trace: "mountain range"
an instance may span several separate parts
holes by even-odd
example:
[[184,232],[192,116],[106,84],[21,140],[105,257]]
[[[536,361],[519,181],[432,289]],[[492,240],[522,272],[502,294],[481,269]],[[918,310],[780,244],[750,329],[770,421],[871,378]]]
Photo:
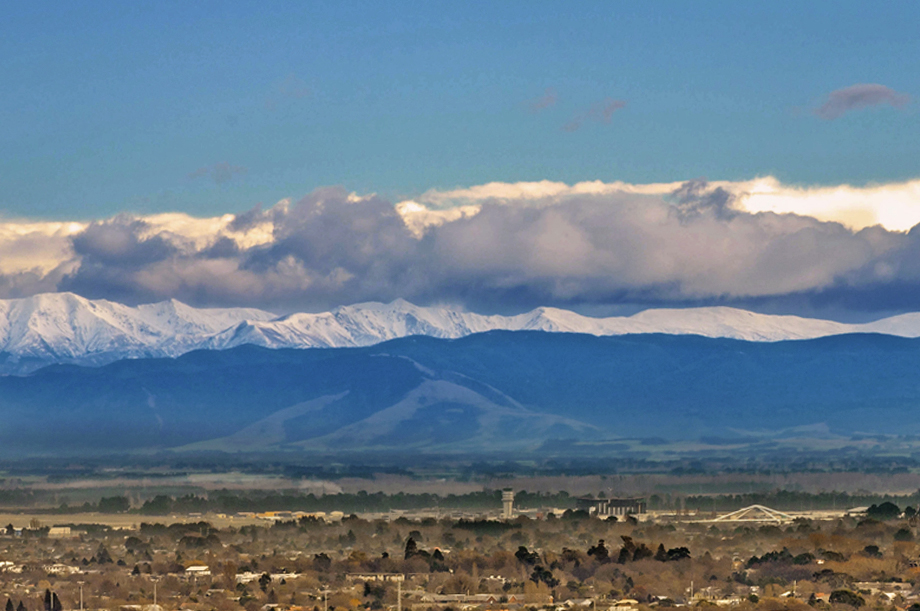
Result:
[[418,307],[404,301],[360,304],[317,314],[298,313],[281,316],[254,308],[198,309],[173,301],[133,307],[64,293],[0,302],[0,441],[0,455],[54,454],[71,456],[115,452],[306,452],[347,455],[372,453],[497,455],[510,456],[580,452],[640,456],[658,443],[754,444],[758,452],[778,440],[809,436],[808,448],[857,435],[920,435],[920,314],[907,314],[860,325],[787,316],[763,315],[726,307],[645,311],[630,317],[592,318],[561,309],[541,308],[515,316],[486,316],[443,307]]
[[242,346],[225,350],[199,350],[174,358],[128,359],[98,367],[52,365],[25,376],[0,376],[0,455],[60,454],[75,455],[136,451],[301,452],[354,456],[371,453],[537,456],[578,451],[597,456],[625,450],[635,455],[668,443],[755,444],[760,453],[781,439],[810,439],[793,445],[793,453],[817,450],[825,440],[851,439],[853,435],[920,435],[920,340],[869,334],[844,335],[797,341],[759,342],[685,335],[650,334],[600,337],[571,333],[488,331],[453,340],[412,335],[361,348],[282,349]]
[[448,307],[420,307],[399,299],[389,304],[369,303],[340,307],[324,313],[295,313],[282,316],[254,308],[195,308],[174,300],[132,307],[104,300],[91,300],[69,293],[57,293],[0,301],[0,374],[27,374],[47,365],[66,363],[98,366],[124,359],[174,357],[196,350],[223,350],[249,344],[269,348],[335,348],[368,346],[396,338],[419,335],[441,338],[457,338],[493,330],[562,332],[604,336],[657,333],[772,342],[854,333],[876,333],[906,337],[920,337],[920,313],[909,313],[863,324],[848,324],[827,320],[760,314],[728,307],[647,310],[628,317],[593,318],[558,308],[541,308],[514,316],[482,315]]

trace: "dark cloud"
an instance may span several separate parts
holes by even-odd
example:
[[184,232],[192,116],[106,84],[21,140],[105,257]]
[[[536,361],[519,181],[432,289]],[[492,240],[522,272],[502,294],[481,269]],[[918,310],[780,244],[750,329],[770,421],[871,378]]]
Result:
[[[675,202],[631,196],[573,198],[563,204],[538,208],[488,207],[475,217],[441,226],[432,236],[433,258],[443,266],[441,283],[445,292],[459,286],[474,287],[482,294],[528,295],[534,302],[559,304],[641,299],[677,303],[687,300],[755,297],[787,294],[833,284],[838,275],[863,266],[874,256],[877,244],[838,225],[796,216],[727,214],[718,192],[706,191],[696,186],[674,196]],[[680,209],[690,210],[693,214],[679,214]]]
[[543,95],[528,102],[528,107],[531,113],[537,113],[548,108],[555,106],[557,99],[557,95],[555,89],[550,87],[546,89]]
[[836,90],[830,93],[824,104],[814,110],[814,114],[820,118],[827,120],[836,119],[851,111],[887,104],[896,108],[903,108],[910,100],[910,96],[879,84],[858,84]]
[[[315,309],[362,301],[404,298],[420,303],[453,302],[477,309],[516,311],[543,305],[599,307],[620,304],[672,305],[739,304],[791,300],[881,309],[920,309],[920,229],[907,233],[887,231],[877,226],[855,232],[839,224],[791,214],[749,213],[737,208],[731,194],[700,180],[686,183],[666,197],[626,193],[554,195],[524,203],[483,202],[478,213],[428,227],[420,237],[410,231],[391,203],[376,196],[357,198],[338,188],[317,190],[294,204],[249,210],[231,224],[230,232],[271,228],[261,241],[247,242],[222,234],[204,244],[126,216],[92,224],[71,239],[76,261],[54,288],[131,303],[175,298],[198,305],[245,305],[284,309]],[[42,278],[0,279],[0,289],[22,292]]]
[[680,218],[685,219],[696,217],[706,212],[711,212],[718,218],[727,220],[736,215],[738,211],[734,207],[736,197],[721,187],[710,188],[705,178],[686,182],[671,194],[671,200],[674,204],[675,212]]
[[220,236],[213,243],[201,251],[201,257],[208,258],[228,258],[238,256],[242,251],[238,244],[233,240],[226,236]]
[[232,165],[227,162],[221,162],[213,165],[202,167],[188,174],[188,179],[209,178],[217,184],[223,184],[228,182],[238,176],[244,175],[247,171],[246,167]]
[[145,221],[128,216],[119,216],[107,221],[92,223],[83,231],[75,236],[72,241],[75,253],[86,263],[139,267],[168,258],[176,253],[176,247],[160,235],[142,236],[150,228]]
[[272,213],[264,212],[261,204],[257,204],[254,208],[241,214],[237,214],[231,222],[229,228],[234,231],[246,231],[265,221],[270,219]]
[[26,297],[37,294],[44,293],[56,292],[67,270],[67,266],[62,266],[45,273],[34,270],[11,273],[0,273],[0,298],[7,299]]
[[59,289],[75,292],[91,298],[105,298],[130,303],[155,300],[160,297],[158,291],[145,288],[141,280],[164,262],[179,257],[182,251],[164,234],[145,235],[150,228],[145,221],[126,215],[122,215],[107,221],[93,223],[72,238],[73,249],[80,263],[76,271],[63,277],[59,284]]
[[261,271],[276,265],[281,261],[294,260],[303,263],[312,274],[325,278],[334,278],[346,285],[355,284],[388,286],[409,263],[417,247],[417,242],[390,202],[374,196],[351,202],[343,189],[334,188],[317,190],[275,217],[274,242],[269,247],[252,251],[246,262],[246,268]]

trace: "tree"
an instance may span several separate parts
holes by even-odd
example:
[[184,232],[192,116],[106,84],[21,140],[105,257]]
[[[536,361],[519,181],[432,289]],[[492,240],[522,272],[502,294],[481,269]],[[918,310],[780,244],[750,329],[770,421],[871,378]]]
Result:
[[867,511],[867,516],[874,519],[882,521],[896,519],[901,513],[900,507],[887,501],[877,505],[871,505]]
[[153,499],[149,499],[144,503],[140,509],[140,513],[147,515],[165,515],[169,513],[172,507],[173,501],[171,497],[164,495],[156,495]]
[[116,496],[114,497],[104,497],[100,499],[98,507],[101,513],[122,513],[128,511],[130,508],[130,502],[128,498],[123,496]]
[[881,558],[882,556],[879,546],[875,545],[866,545],[863,550],[863,554],[868,557],[875,558]]
[[592,556],[599,562],[607,562],[609,558],[609,553],[605,545],[604,539],[600,539],[596,545],[590,547],[587,551],[587,556]]
[[320,552],[314,556],[313,564],[315,570],[325,571],[331,568],[332,561],[330,557],[324,552]]
[[237,565],[232,561],[228,561],[220,564],[220,575],[223,580],[225,588],[230,589],[234,588],[236,584]]
[[100,543],[100,544],[94,557],[97,563],[101,564],[114,563],[104,543]]
[[691,558],[691,553],[687,547],[678,547],[676,548],[672,548],[667,551],[667,557],[668,561],[676,561]]
[[6,611],[15,611],[15,607],[11,599],[12,598],[8,598],[6,603],[5,610]]
[[654,557],[655,553],[642,542],[635,550],[633,553],[633,561],[637,561],[645,559]]
[[517,559],[524,564],[531,565],[535,565],[539,560],[539,555],[535,552],[530,552],[527,547],[522,545],[518,549],[514,554]]
[[895,532],[893,536],[895,541],[912,541],[914,538],[912,532],[906,528],[902,528]]
[[417,544],[414,538],[410,536],[406,543],[405,550],[404,559],[409,559],[415,556],[419,553]]
[[150,546],[141,539],[135,536],[129,536],[125,541],[124,546],[126,551],[133,554],[142,553],[148,550]]
[[62,605],[56,593],[52,592],[52,600],[51,611],[62,611]]
[[263,573],[259,578],[258,582],[261,590],[264,592],[267,590],[268,585],[270,585],[272,580],[271,576],[267,573]]
[[857,594],[849,590],[844,590],[836,590],[832,592],[829,598],[829,602],[833,604],[839,603],[840,604],[844,604],[858,608],[865,605],[865,600]]
[[617,561],[620,564],[624,564],[632,560],[633,555],[638,547],[630,536],[622,535],[621,538],[623,542],[623,546],[620,550]]
[[559,584],[559,580],[555,578],[550,570],[546,569],[539,565],[537,565],[534,569],[529,579],[536,584],[545,583],[550,588],[554,588]]

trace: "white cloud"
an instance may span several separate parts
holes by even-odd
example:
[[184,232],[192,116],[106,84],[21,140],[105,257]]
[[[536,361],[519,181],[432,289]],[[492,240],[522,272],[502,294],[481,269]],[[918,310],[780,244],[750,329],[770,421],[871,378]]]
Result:
[[396,204],[395,209],[415,237],[421,238],[427,229],[463,218],[473,216],[481,210],[481,205],[468,205],[442,209],[431,209],[410,199]]
[[760,212],[793,213],[813,217],[820,220],[838,222],[852,229],[860,229],[875,225],[894,231],[905,231],[920,223],[920,180],[856,187],[845,185],[826,187],[800,187],[784,185],[771,176],[742,183],[713,183],[725,184],[726,188],[739,196],[739,206],[750,212]]
[[[271,242],[273,226],[269,220],[263,220],[243,230],[236,229],[233,224],[237,215],[227,214],[217,217],[198,218],[184,213],[165,213],[140,217],[147,227],[140,233],[142,238],[165,234],[172,235],[178,241],[187,242],[193,250],[202,250],[219,238],[226,237],[242,248],[249,248]],[[280,206],[284,206],[287,202],[283,200]]]
[[[724,189],[734,197],[734,205],[737,209],[753,213],[761,212],[790,213],[813,217],[821,221],[836,222],[855,230],[877,225],[892,231],[905,231],[920,223],[920,180],[862,186],[845,185],[808,187],[783,184],[774,177],[767,176],[746,181],[714,181],[706,183],[711,187]],[[486,201],[511,205],[550,205],[563,199],[581,195],[636,194],[666,196],[681,187],[682,182],[638,184],[593,181],[571,184],[543,180],[536,182],[503,183],[495,182],[473,187],[448,190],[430,190],[415,200],[430,209],[448,209],[457,206],[472,206]],[[413,209],[413,214],[421,214],[419,210]]]
[[579,195],[599,195],[619,193],[660,195],[670,193],[679,188],[684,182],[639,184],[620,182],[605,183],[601,181],[586,181],[573,184],[544,180],[542,181],[507,183],[495,182],[464,188],[449,190],[429,190],[418,197],[417,201],[431,208],[444,209],[466,204],[470,205],[488,201],[492,203],[519,204],[537,202],[546,205],[557,199]]
[[[62,268],[68,269],[78,267],[79,258],[73,247],[73,239],[86,231],[92,224],[84,222],[62,221],[0,220],[0,275],[14,275],[28,272],[43,275]],[[155,237],[166,240],[186,253],[194,253],[205,249],[222,239],[230,239],[239,249],[247,249],[272,242],[273,225],[269,220],[264,220],[243,229],[236,229],[233,225],[236,215],[229,214],[218,217],[199,218],[183,213],[166,213],[130,218],[140,222],[137,234],[142,241]],[[279,209],[283,209],[288,202],[279,202]]]
[[405,298],[422,303],[451,302],[477,308],[523,309],[540,305],[726,303],[748,300],[818,298],[871,309],[920,308],[920,232],[904,232],[920,219],[920,181],[862,187],[795,187],[768,177],[743,182],[634,184],[592,181],[568,185],[560,182],[494,183],[447,191],[430,191],[395,205],[375,195],[359,195],[339,189],[320,189],[295,203],[285,200],[270,208],[206,218],[177,213],[142,216],[121,215],[91,223],[0,221],[0,296],[15,296],[50,290],[65,290],[132,303],[175,297],[199,305],[255,305],[271,308],[317,308],[360,301]]
[[85,223],[69,222],[0,221],[0,274],[14,274],[31,270],[44,275],[63,263],[73,259],[74,254],[70,238],[87,228]]

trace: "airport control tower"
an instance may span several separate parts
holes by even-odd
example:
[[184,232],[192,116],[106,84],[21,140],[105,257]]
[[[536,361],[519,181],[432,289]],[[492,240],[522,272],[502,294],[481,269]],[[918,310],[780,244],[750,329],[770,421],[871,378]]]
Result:
[[513,513],[514,509],[513,505],[514,501],[514,491],[510,488],[505,488],[502,492],[502,502],[503,506],[502,515],[503,519],[509,520],[513,518]]

